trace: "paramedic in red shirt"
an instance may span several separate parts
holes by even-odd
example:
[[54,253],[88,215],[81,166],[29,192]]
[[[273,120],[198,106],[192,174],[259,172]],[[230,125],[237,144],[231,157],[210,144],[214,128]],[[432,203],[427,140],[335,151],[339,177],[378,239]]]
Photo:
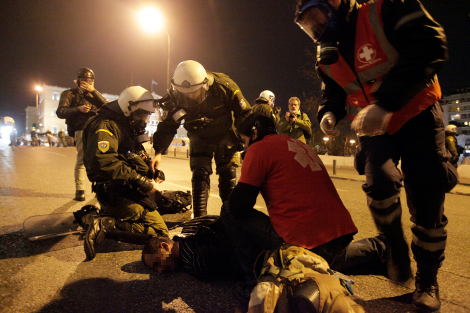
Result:
[[[357,231],[349,213],[343,204],[322,162],[311,147],[295,139],[277,133],[268,107],[265,114],[253,113],[243,121],[238,129],[248,148],[244,157],[240,178],[229,199],[222,207],[221,216],[239,262],[244,271],[247,286],[253,287],[256,283],[253,273],[253,265],[260,252],[277,248],[282,242],[306,248],[323,257],[333,270],[341,270],[352,266],[370,262],[380,262],[383,258],[386,246],[378,236],[350,243]],[[269,216],[253,208],[260,191],[266,203]]]

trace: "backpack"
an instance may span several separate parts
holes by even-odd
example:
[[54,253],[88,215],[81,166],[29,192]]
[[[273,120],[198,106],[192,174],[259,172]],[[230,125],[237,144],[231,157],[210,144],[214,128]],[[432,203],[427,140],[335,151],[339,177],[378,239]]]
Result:
[[157,204],[158,208],[158,212],[162,215],[166,214],[183,213],[191,209],[192,197],[190,190],[186,192],[182,191],[173,191],[165,190],[161,192],[162,197]]
[[340,273],[331,270],[327,262],[320,256],[306,249],[292,245],[284,244],[272,252],[264,252],[257,258],[264,257],[263,265],[257,279],[258,283],[251,292],[248,313],[257,313],[318,312],[327,313],[365,313],[364,309],[348,296],[352,293],[351,286],[353,282],[350,278]]

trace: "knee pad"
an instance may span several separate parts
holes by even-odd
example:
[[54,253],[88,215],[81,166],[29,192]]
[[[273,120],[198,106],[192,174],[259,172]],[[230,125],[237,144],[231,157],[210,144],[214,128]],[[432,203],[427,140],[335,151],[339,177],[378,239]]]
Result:
[[192,182],[206,182],[208,185],[210,182],[210,175],[208,170],[204,167],[197,167],[193,169],[192,174]]

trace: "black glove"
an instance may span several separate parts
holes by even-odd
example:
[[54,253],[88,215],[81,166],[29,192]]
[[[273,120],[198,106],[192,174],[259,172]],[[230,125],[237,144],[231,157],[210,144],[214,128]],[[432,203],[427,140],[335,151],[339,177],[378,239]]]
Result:
[[153,185],[151,181],[146,177],[139,174],[137,174],[137,178],[132,182],[131,181],[131,186],[139,190],[143,193],[146,193],[152,190],[153,189]]
[[161,181],[165,181],[165,175],[163,171],[156,169],[155,170],[155,174],[154,172],[153,178],[156,182]]

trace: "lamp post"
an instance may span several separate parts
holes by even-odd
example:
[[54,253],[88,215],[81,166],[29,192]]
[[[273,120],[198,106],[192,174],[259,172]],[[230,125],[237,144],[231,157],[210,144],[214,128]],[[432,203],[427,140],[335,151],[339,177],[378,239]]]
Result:
[[36,128],[39,129],[39,113],[38,109],[39,97],[39,93],[44,89],[40,86],[38,84],[35,88],[37,92],[36,95]]
[[164,21],[163,16],[159,10],[154,7],[148,6],[144,7],[137,12],[137,18],[139,23],[144,30],[149,33],[152,34],[159,32],[163,29],[167,35],[168,56],[167,57],[167,89],[171,88],[170,87],[170,36],[165,26],[164,25]]

